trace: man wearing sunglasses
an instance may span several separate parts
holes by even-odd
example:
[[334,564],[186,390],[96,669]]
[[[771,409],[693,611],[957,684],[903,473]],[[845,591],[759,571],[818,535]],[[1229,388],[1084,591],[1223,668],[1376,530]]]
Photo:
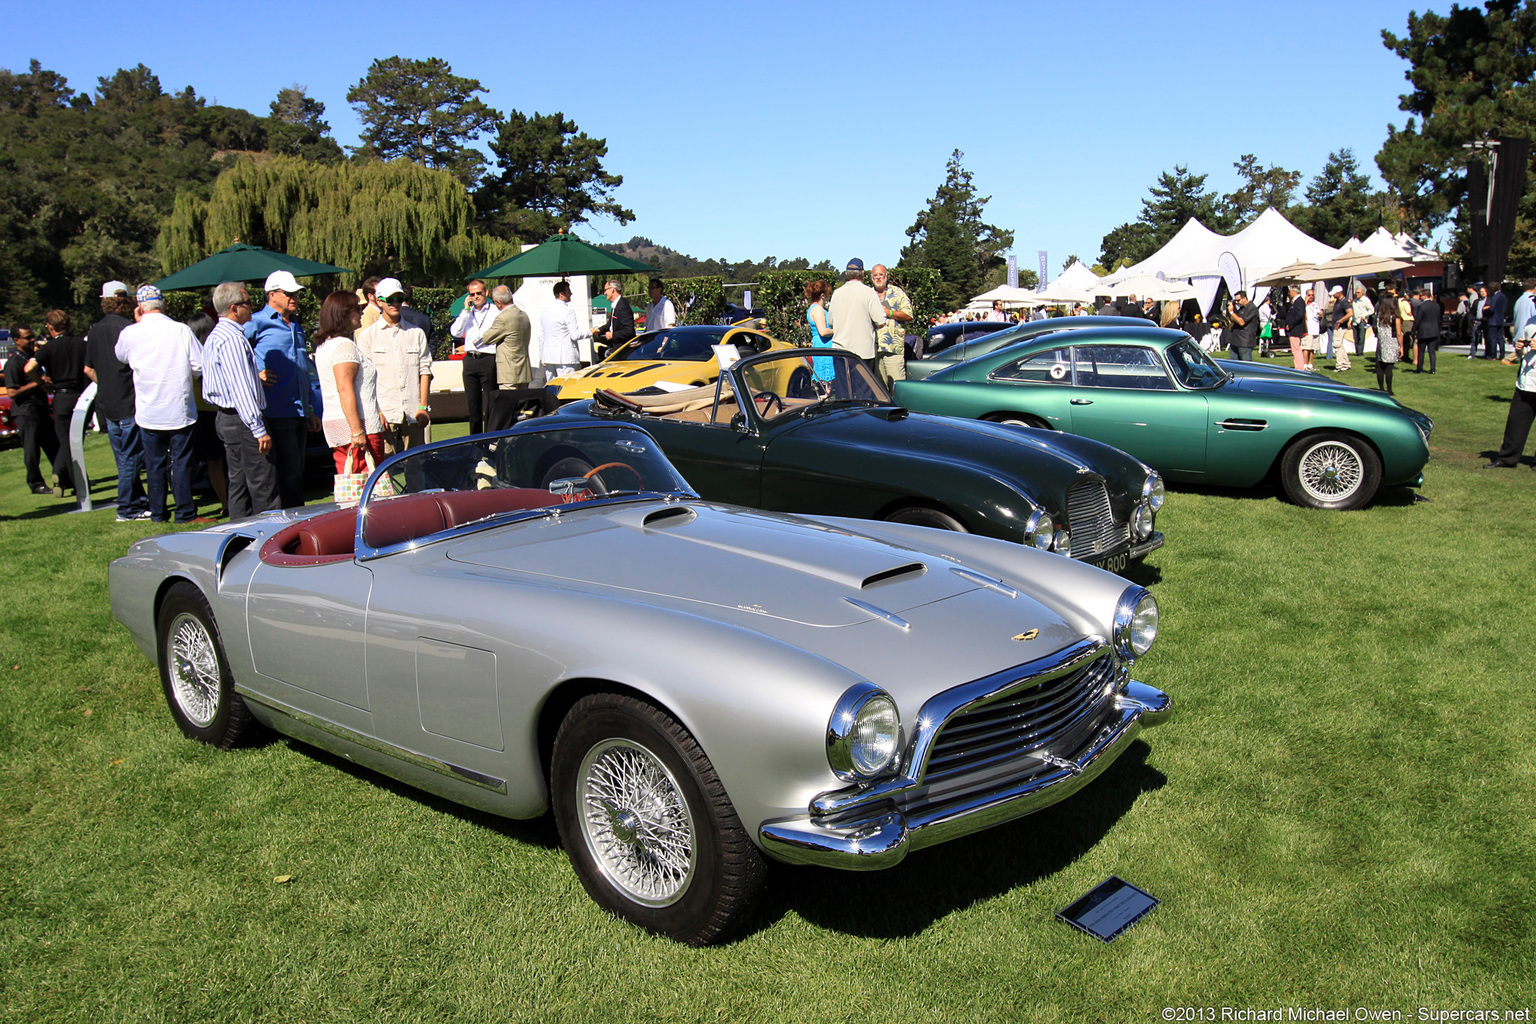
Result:
[[230,519],[237,519],[278,508],[279,495],[276,469],[270,457],[273,443],[263,417],[266,401],[253,352],[244,335],[244,325],[252,319],[253,304],[243,283],[224,282],[214,289],[210,300],[221,317],[204,344],[202,384],[204,399],[215,408],[215,430],[225,449],[228,474],[228,502]]
[[265,425],[272,438],[271,456],[277,471],[281,508],[301,507],[304,503],[303,465],[309,432],[320,430],[320,420],[310,406],[309,356],[305,332],[298,322],[298,297],[303,288],[289,271],[276,271],[268,276],[264,285],[268,303],[243,326],[246,337],[250,340],[266,391]]
[[357,332],[355,340],[359,348],[367,353],[377,372],[376,392],[382,416],[385,452],[391,454],[425,443],[425,431],[430,422],[431,354],[424,331],[403,321],[404,286],[396,278],[382,278],[375,284],[380,316],[373,324]]
[[461,312],[450,327],[449,335],[462,341],[464,357],[462,369],[471,434],[484,431],[485,417],[497,390],[495,346],[484,342],[483,335],[495,320],[498,311],[487,302],[487,288],[483,281],[476,279],[468,283],[468,298]]

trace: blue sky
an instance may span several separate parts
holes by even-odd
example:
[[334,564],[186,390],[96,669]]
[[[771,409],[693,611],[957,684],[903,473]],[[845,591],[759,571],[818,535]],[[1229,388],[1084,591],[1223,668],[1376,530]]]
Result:
[[322,2],[279,15],[168,3],[1,2],[0,66],[22,71],[34,57],[84,90],[119,67],[146,63],[169,91],[191,85],[208,100],[265,114],[278,89],[297,82],[325,104],[334,136],[344,145],[356,143],[359,121],[344,96],[376,56],[441,57],[489,90],[483,99],[498,110],[561,111],[610,147],[605,167],[625,178],[615,197],[638,216],[629,226],[598,220],[576,230],[591,242],[622,241],[637,233],[699,258],[895,261],[916,214],[941,181],[949,152],[962,149],[991,223],[1014,231],[1020,266],[1034,268],[1040,248],[1048,251],[1052,277],[1072,252],[1092,263],[1105,232],[1136,215],[1156,175],[1183,163],[1219,192],[1236,184],[1232,163],[1245,152],[1314,177],[1331,151],[1349,146],[1370,173],[1389,121],[1401,126],[1406,64],[1383,48],[1381,29],[1405,34],[1408,3],[1298,0],[1284,5],[1193,2],[1181,4],[932,2],[720,4],[441,5]]

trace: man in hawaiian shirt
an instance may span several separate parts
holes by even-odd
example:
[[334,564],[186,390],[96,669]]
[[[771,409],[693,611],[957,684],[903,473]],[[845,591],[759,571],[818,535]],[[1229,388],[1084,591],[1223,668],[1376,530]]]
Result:
[[889,389],[893,380],[906,379],[905,325],[913,319],[913,307],[907,294],[897,286],[888,283],[888,271],[885,266],[876,264],[871,270],[871,283],[885,310],[887,322],[877,330],[876,343],[878,372],[883,384]]

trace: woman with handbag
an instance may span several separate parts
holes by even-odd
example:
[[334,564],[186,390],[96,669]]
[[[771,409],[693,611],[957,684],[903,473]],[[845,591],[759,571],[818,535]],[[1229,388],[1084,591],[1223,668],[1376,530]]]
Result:
[[315,359],[323,400],[322,426],[327,442],[332,446],[336,475],[366,473],[369,461],[382,461],[384,457],[383,424],[377,396],[377,371],[369,358],[352,339],[360,324],[363,308],[353,292],[337,291],[327,296],[321,307]]

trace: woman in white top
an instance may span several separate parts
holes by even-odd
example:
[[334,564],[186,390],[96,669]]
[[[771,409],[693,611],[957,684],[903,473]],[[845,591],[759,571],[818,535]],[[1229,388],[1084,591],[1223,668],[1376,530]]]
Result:
[[322,425],[327,442],[332,446],[336,473],[360,472],[364,468],[363,453],[365,447],[379,462],[385,458],[381,416],[377,395],[377,372],[371,360],[353,341],[353,335],[360,325],[362,308],[353,292],[338,291],[330,294],[322,303],[315,356],[323,401]]

